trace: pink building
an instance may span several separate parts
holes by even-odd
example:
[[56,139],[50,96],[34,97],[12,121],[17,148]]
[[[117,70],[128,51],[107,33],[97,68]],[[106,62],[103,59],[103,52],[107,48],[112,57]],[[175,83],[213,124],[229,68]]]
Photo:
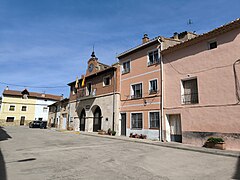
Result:
[[161,93],[161,58],[160,54],[161,50],[185,40],[195,36],[194,34],[185,32],[180,34],[176,34],[171,38],[157,37],[153,39],[149,40],[148,36],[145,34],[142,40],[142,44],[136,47],[126,51],[118,55],[119,62],[121,66],[120,86],[121,102],[120,110],[121,116],[119,125],[120,126],[121,135],[125,135],[129,136],[130,133],[147,135],[147,138],[154,139],[160,139],[162,131],[161,130]]
[[[240,149],[240,60],[240,19],[237,20],[191,39],[182,43],[176,45],[162,51],[164,72],[163,81],[163,88],[164,99],[163,103],[164,115],[163,123],[164,135],[164,140],[169,141],[175,141],[202,146],[208,137],[212,136],[217,137],[221,137],[225,140],[227,149]],[[141,67],[139,71],[143,68]]]

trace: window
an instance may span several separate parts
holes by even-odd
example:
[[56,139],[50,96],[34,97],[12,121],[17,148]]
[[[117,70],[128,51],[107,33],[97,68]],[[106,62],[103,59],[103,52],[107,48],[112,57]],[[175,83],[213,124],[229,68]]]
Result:
[[143,98],[142,97],[142,83],[138,83],[140,84],[136,84],[131,86],[132,88],[131,99]]
[[151,80],[149,84],[149,94],[157,93],[158,89],[157,84],[157,79],[153,80]]
[[132,113],[131,116],[132,129],[142,129],[142,113]]
[[10,105],[9,110],[10,111],[15,111],[15,106],[14,105]]
[[110,77],[108,76],[106,77],[104,77],[103,80],[103,86],[107,86],[110,85]]
[[198,94],[197,79],[189,79],[191,80],[186,80],[182,81],[183,90],[182,99],[182,103],[185,104],[194,104],[198,103]]
[[47,112],[48,110],[48,108],[47,107],[43,107],[43,112]]
[[156,51],[149,52],[148,55],[148,65],[151,65],[159,63],[159,59],[160,61],[159,56],[158,50],[154,50]]
[[22,106],[21,112],[22,111],[27,111],[27,106]]
[[209,42],[209,49],[212,49],[217,48],[217,41],[213,41]]
[[7,117],[6,122],[14,122],[14,117]]
[[87,96],[91,95],[92,87],[91,83],[87,83],[87,87],[86,85],[87,91],[87,95],[86,93]]
[[150,123],[150,128],[159,128],[159,112],[151,112],[149,113]]
[[130,72],[130,61],[126,61],[128,62],[123,62],[122,67],[122,74],[124,74]]

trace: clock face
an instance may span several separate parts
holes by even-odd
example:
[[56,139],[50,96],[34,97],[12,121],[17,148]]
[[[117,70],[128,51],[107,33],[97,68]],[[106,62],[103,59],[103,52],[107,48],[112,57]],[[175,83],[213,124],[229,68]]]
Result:
[[90,64],[88,68],[89,72],[92,72],[94,65],[92,64]]

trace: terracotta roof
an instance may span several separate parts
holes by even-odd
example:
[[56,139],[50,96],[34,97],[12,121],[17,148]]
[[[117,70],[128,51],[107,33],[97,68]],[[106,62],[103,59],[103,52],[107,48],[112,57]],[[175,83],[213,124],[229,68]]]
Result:
[[[84,77],[87,78],[92,76],[96,76],[104,72],[112,69],[117,69],[113,66],[110,66],[105,69],[98,71],[95,73],[91,74],[87,76]],[[71,85],[76,83],[76,81],[74,81],[67,84],[70,86],[71,86]],[[83,79],[81,78],[77,80],[79,81],[80,84]]]
[[169,48],[166,49],[161,51],[162,54],[166,54],[182,48],[192,45],[207,39],[212,38],[215,36],[225,33],[234,29],[238,27],[240,27],[240,20],[239,18],[237,19],[219,27],[214,29],[213,30],[206,33],[204,33],[193,38],[180,43],[169,47]]
[[[62,96],[60,96],[49,94],[45,94],[33,92],[29,92],[29,95],[27,96],[34,98],[43,99],[50,100],[54,100],[58,101],[61,100]],[[3,95],[16,96],[20,96],[24,95],[21,93],[24,91],[8,90],[4,90],[3,93]]]
[[160,37],[159,35],[158,37],[156,37],[152,39],[145,43],[138,45],[137,46],[132,48],[117,55],[116,57],[119,58],[132,52],[140,48],[144,47],[153,43],[157,41]]

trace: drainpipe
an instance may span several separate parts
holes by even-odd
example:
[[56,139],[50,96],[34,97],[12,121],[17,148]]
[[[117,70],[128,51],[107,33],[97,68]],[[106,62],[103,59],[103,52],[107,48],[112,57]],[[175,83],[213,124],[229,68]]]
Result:
[[115,117],[115,91],[116,83],[115,85],[116,81],[116,70],[114,67],[114,71],[113,84],[113,121],[112,130],[114,131]]
[[160,74],[161,78],[161,88],[160,95],[161,99],[160,108],[161,110],[160,115],[161,113],[160,117],[159,122],[160,120],[159,125],[160,123],[159,132],[159,141],[163,141],[161,142],[165,141],[163,139],[163,127],[162,129],[163,123],[163,102],[164,104],[163,99],[163,61],[161,51],[163,49],[162,45],[162,41],[159,37],[158,40],[159,44],[160,43],[159,51],[160,55],[160,68],[161,76]]

